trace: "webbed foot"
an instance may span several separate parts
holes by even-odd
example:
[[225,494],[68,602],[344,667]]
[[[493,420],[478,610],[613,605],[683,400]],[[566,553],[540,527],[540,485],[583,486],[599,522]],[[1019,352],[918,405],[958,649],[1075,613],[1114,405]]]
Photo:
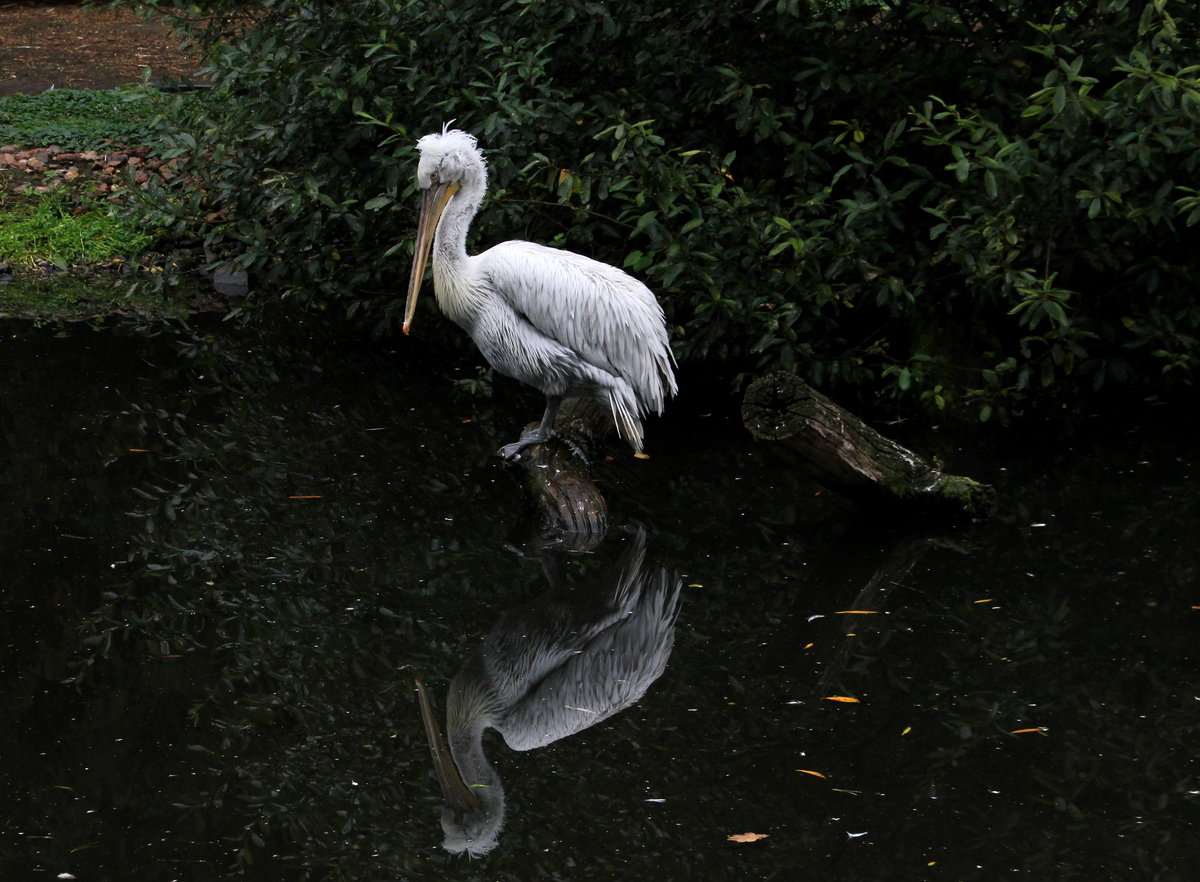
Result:
[[553,431],[545,431],[539,428],[523,434],[517,442],[505,445],[499,449],[498,455],[508,462],[516,462],[520,460],[522,451],[528,447],[548,441],[553,435]]

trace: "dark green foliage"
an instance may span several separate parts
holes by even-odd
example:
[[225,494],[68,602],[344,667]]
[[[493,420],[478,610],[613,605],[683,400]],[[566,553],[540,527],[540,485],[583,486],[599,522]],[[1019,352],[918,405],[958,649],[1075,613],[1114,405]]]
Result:
[[194,155],[208,193],[177,196],[177,220],[208,220],[209,243],[234,242],[264,289],[369,316],[382,329],[394,322],[414,224],[414,140],[451,119],[480,138],[491,163],[493,193],[475,229],[480,246],[518,236],[563,246],[630,268],[658,293],[668,312],[682,360],[720,359],[731,373],[789,367],[825,388],[854,385],[865,397],[916,401],[936,412],[1000,419],[1032,399],[1071,400],[1114,381],[1137,388],[1192,380],[1198,355],[1194,225],[1200,218],[1200,71],[1195,16],[1185,2],[1117,0],[1049,5],[1022,0],[700,2],[682,5],[651,0],[509,0],[503,4],[361,1],[206,3],[211,12],[254,9],[254,18],[183,22],[212,59],[208,73],[223,98],[185,120],[173,149]]
[[0,144],[27,147],[59,146],[65,150],[91,149],[109,141],[125,144],[143,144],[149,142],[158,112],[158,103],[152,90],[124,88],[108,91],[89,91],[65,89],[50,90],[37,94],[15,94],[0,97]]

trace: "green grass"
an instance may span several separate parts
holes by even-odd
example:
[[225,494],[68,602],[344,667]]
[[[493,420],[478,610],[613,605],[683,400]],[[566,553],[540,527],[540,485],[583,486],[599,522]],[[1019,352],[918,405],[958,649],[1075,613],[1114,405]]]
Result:
[[0,145],[15,144],[24,147],[41,147],[56,144],[67,150],[93,149],[106,140],[124,144],[140,144],[153,142],[153,122],[159,116],[163,97],[150,88],[128,87],[109,91],[51,90],[37,94],[17,94],[0,97]]
[[16,268],[31,268],[47,264],[63,267],[71,265],[102,263],[132,257],[150,248],[157,240],[157,231],[142,229],[111,213],[111,207],[105,202],[87,198],[77,199],[66,189],[34,198],[5,198],[0,201],[0,263],[7,263]]

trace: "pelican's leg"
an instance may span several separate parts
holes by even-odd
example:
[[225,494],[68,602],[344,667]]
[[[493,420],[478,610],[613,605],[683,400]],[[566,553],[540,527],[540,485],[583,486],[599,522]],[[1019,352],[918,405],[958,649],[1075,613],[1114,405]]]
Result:
[[532,430],[523,433],[517,442],[503,446],[498,452],[500,456],[507,460],[514,460],[518,458],[521,451],[530,446],[548,441],[553,435],[553,427],[563,396],[546,395],[546,407],[540,424]]

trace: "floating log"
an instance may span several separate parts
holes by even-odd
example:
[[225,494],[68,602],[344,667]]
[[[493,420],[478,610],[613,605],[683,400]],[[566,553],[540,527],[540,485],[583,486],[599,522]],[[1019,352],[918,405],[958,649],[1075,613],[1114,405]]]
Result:
[[780,372],[756,380],[746,391],[742,413],[744,425],[756,439],[778,443],[799,457],[799,466],[811,479],[868,509],[883,507],[921,507],[940,512],[981,516],[990,513],[995,501],[994,489],[969,478],[945,474],[906,448],[888,439],[792,374]]
[[603,437],[613,431],[613,425],[606,409],[591,400],[567,399],[561,406],[554,426],[556,435],[550,441],[525,448],[514,464],[524,471],[526,486],[543,523],[543,531],[547,538],[558,539],[572,551],[588,551],[596,547],[604,537],[608,526],[607,505],[591,474],[591,464],[597,444]]

